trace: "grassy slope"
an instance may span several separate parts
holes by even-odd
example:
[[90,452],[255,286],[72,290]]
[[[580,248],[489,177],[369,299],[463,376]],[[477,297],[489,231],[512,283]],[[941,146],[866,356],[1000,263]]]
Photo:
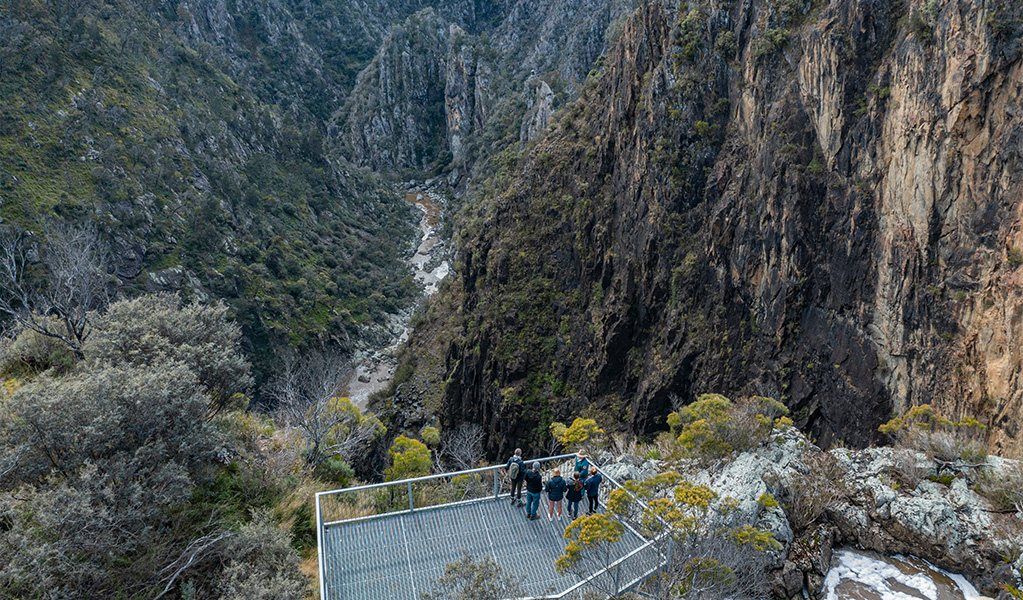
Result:
[[[179,32],[192,17],[166,7],[160,14],[126,0],[72,4],[18,1],[0,21],[0,218],[37,231],[47,217],[97,220],[111,238],[122,284],[128,290],[159,286],[146,273],[180,265],[195,273],[205,291],[228,300],[245,328],[258,370],[267,370],[271,345],[285,340],[296,346],[329,337],[346,343],[366,325],[408,300],[414,288],[399,260],[401,242],[412,235],[406,206],[372,177],[329,165],[324,155],[319,111],[327,110],[323,97],[349,81],[365,52],[335,53],[323,70],[339,81],[297,68],[273,79],[273,71],[303,50],[266,44],[242,14],[233,23],[245,45],[221,53],[203,42],[187,46]],[[233,71],[248,87],[236,82],[227,72]],[[197,291],[185,280],[185,293]]]

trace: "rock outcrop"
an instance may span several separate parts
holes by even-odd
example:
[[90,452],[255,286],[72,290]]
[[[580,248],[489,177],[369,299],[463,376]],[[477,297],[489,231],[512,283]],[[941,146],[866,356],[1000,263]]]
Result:
[[[886,448],[874,448],[861,451],[831,450],[845,476],[841,484],[847,493],[828,510],[829,524],[834,527],[836,541],[881,553],[915,555],[948,570],[970,574],[971,583],[993,596],[997,595],[1001,584],[1018,580],[1023,562],[1014,565],[1005,561],[1023,534],[1023,515],[1007,514],[993,509],[989,501],[976,493],[972,486],[981,472],[971,470],[953,478],[940,464],[920,454]],[[990,477],[1007,472],[1011,462],[991,457]],[[902,483],[898,474],[908,468],[924,476],[918,482]],[[948,475],[944,484],[938,474]]]
[[525,147],[526,143],[536,138],[548,128],[553,111],[554,93],[546,81],[533,77],[526,82],[527,111],[523,117],[520,138],[520,149]]
[[[1023,556],[1013,565],[1003,559],[1019,548],[1019,536],[1023,529],[1023,515],[1007,514],[993,510],[990,502],[975,491],[975,481],[963,474],[939,484],[937,475],[946,467],[924,455],[890,448],[874,448],[857,451],[838,449],[825,453],[794,429],[777,430],[770,441],[710,468],[682,468],[689,481],[710,487],[719,494],[718,502],[734,501],[735,510],[743,515],[740,521],[772,533],[783,548],[769,565],[772,595],[777,598],[802,598],[804,589],[818,599],[832,562],[832,549],[844,546],[890,555],[899,554],[917,556],[952,572],[963,574],[976,588],[991,596],[998,596],[1004,583],[1023,584]],[[666,467],[623,455],[601,468],[618,481],[647,479]],[[822,493],[829,499],[821,504],[819,517],[807,525],[805,515],[793,515],[792,488]],[[990,456],[989,477],[1006,473],[1013,462]],[[923,476],[915,485],[899,485],[900,472],[908,468]],[[762,500],[767,494],[782,501],[780,508]],[[816,488],[806,482],[834,476]],[[912,464],[906,466],[903,452]]]
[[445,418],[485,423],[495,453],[524,439],[542,444],[544,410],[563,420],[589,407],[635,431],[649,433],[662,427],[672,393],[686,399],[707,391],[777,396],[791,408],[798,424],[827,446],[839,440],[859,448],[878,440],[877,427],[895,411],[927,401],[952,418],[975,415],[988,425],[989,440],[1002,454],[1020,454],[1022,393],[1018,278],[1023,259],[1019,199],[1023,193],[1023,122],[1017,116],[1023,83],[1019,38],[1023,7],[961,0],[896,4],[868,0],[835,0],[822,4],[748,2],[737,4],[649,2],[624,23],[616,44],[579,99],[554,116],[551,129],[524,156],[483,169],[489,179],[470,186],[470,203],[484,207],[462,224],[462,261],[457,284],[437,303],[453,309],[423,327],[420,336],[448,341],[437,353],[447,379]]
[[[487,148],[470,153],[489,124],[503,138],[506,122],[523,118],[522,103],[527,105],[520,138],[530,140],[546,128],[554,108],[556,94],[551,88],[551,77],[570,93],[586,76],[595,61],[606,50],[608,29],[638,4],[633,0],[585,0],[555,3],[520,0],[495,10],[490,27],[479,25],[479,19],[452,19],[449,11],[425,9],[409,17],[404,24],[393,28],[358,81],[346,105],[335,114],[329,134],[336,143],[335,154],[357,164],[384,171],[410,168],[451,169],[465,176],[476,159],[503,148]],[[546,94],[528,81],[524,91],[522,84],[532,72],[548,78]]]

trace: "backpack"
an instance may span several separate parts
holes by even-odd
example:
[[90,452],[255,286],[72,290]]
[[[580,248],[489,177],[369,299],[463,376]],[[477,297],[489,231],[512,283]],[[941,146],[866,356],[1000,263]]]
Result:
[[518,478],[520,473],[520,462],[512,460],[509,466],[508,470],[508,474],[510,478],[514,480]]

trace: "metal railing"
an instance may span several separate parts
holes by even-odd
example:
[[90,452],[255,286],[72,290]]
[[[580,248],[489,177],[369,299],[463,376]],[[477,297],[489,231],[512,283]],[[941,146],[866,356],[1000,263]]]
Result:
[[[659,534],[649,539],[644,534],[643,516],[651,513],[647,504],[635,494],[604,471],[600,466],[594,465],[607,485],[601,486],[599,494],[599,503],[606,508],[612,492],[620,488],[632,498],[633,506],[624,514],[615,514],[614,517],[635,536],[645,542],[616,560],[585,577],[568,589],[556,595],[545,596],[543,600],[562,600],[590,585],[598,578],[607,577],[612,580],[615,594],[635,590],[641,584],[666,566],[670,559],[671,543],[670,526],[659,516],[654,516],[665,527]],[[622,574],[624,569],[626,573],[624,580]],[[610,586],[599,586],[605,588]]]
[[[315,500],[320,588],[320,598],[326,600],[324,562],[322,552],[323,534],[326,529],[344,524],[405,514],[427,510],[496,499],[510,494],[510,483],[505,472],[507,463],[484,467],[379,483],[317,493]],[[566,462],[576,454],[564,454],[542,458],[524,460],[527,469],[535,462],[540,462],[542,466]]]
[[[320,599],[326,600],[323,536],[328,528],[361,521],[384,518],[428,510],[499,499],[510,495],[510,482],[507,475],[505,463],[478,468],[347,488],[317,493],[315,501],[320,588]],[[561,593],[540,597],[544,600],[562,600],[580,591],[599,577],[610,576],[617,581],[622,570],[626,569],[629,577],[618,591],[623,592],[635,588],[666,565],[671,553],[665,551],[665,537],[670,539],[667,528],[651,540],[642,534],[641,520],[634,514],[616,517],[643,543],[609,565],[591,574]],[[601,486],[599,503],[606,507],[612,489],[622,489],[631,496],[641,513],[646,511],[648,505],[595,464],[607,485]],[[568,462],[576,454],[564,454],[542,458],[524,460],[526,468],[539,461],[545,471]],[[630,561],[643,563],[639,566],[629,565]],[[572,466],[567,466],[565,472],[571,472]]]

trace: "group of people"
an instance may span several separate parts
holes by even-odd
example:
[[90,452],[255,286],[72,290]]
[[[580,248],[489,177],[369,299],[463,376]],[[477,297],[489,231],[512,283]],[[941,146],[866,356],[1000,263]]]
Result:
[[[526,517],[531,520],[539,519],[538,513],[542,496],[546,494],[548,502],[548,520],[554,520],[556,510],[558,520],[563,516],[563,502],[567,500],[568,504],[567,513],[573,520],[579,517],[579,506],[585,496],[588,502],[587,514],[591,515],[597,512],[599,488],[602,478],[596,467],[590,464],[587,453],[583,451],[578,452],[575,457],[573,474],[568,482],[562,475],[560,469],[555,468],[550,479],[544,483],[538,460],[533,462],[528,470],[522,458],[522,449],[517,449],[507,463],[508,474],[512,484],[511,505],[526,506]],[[525,485],[527,502],[522,502],[522,489]]]

